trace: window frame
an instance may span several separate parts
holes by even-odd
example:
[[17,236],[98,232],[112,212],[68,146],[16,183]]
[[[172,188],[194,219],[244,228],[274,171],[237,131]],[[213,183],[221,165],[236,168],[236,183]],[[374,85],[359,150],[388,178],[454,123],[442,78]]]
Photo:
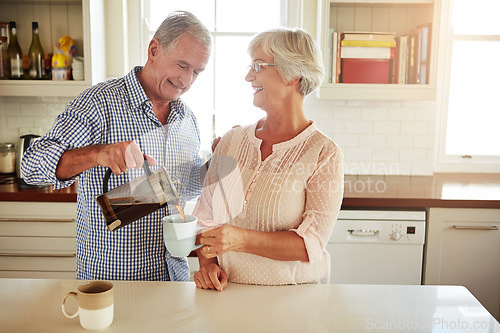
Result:
[[441,42],[439,52],[438,69],[440,84],[438,82],[437,107],[435,147],[434,172],[438,172],[489,173],[496,173],[500,172],[500,156],[489,156],[479,155],[469,156],[451,155],[445,153],[449,101],[452,57],[453,45],[455,41],[500,41],[500,36],[474,35],[466,35],[454,34],[452,27],[452,10],[453,0],[445,0],[442,4],[442,13],[440,21],[441,29],[439,37]]
[[[129,40],[127,48],[132,56],[129,57],[136,60],[135,65],[139,62],[141,64],[145,64],[147,60],[147,50],[150,39],[149,32],[154,31],[157,27],[152,27],[145,16],[145,9],[148,4],[148,0],[140,0],[140,9],[137,8],[137,1],[131,0],[126,0],[129,4],[128,7],[132,6],[135,7],[134,14],[128,16],[129,26],[133,26],[138,27],[135,33],[136,36],[140,36],[140,47],[137,47],[137,42],[133,43]],[[295,27],[302,27],[303,23],[303,10],[305,0],[280,0],[282,9],[280,20],[282,26]],[[232,36],[239,35],[251,36],[255,33],[237,32],[239,33],[225,32],[212,32],[214,39],[221,36]],[[216,122],[216,113],[212,113],[212,132],[215,132],[214,120]],[[212,102],[212,109],[215,110],[215,96]],[[215,62],[215,57],[211,57],[210,61]],[[133,68],[133,64],[129,64],[129,68]],[[216,80],[215,75],[212,80]]]

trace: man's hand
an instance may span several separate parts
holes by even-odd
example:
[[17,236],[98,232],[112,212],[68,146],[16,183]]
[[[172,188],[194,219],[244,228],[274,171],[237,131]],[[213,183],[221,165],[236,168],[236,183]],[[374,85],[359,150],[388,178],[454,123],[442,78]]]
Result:
[[216,148],[216,147],[220,141],[221,139],[220,135],[219,137],[215,138],[212,143],[211,150],[212,148],[212,152],[214,152]]
[[100,165],[110,168],[117,176],[131,168],[140,168],[146,159],[148,164],[152,166],[156,164],[156,159],[142,153],[137,145],[134,141],[124,141],[118,143],[102,145],[95,145],[69,150],[63,153],[56,169],[56,177],[60,180],[65,180],[75,176],[89,169]]
[[99,165],[110,168],[114,174],[119,175],[129,169],[137,169],[143,166],[145,158],[146,158],[149,165],[155,165],[156,161],[151,157],[143,154],[137,145],[134,141],[125,141],[107,145],[101,145],[96,154],[96,163]]

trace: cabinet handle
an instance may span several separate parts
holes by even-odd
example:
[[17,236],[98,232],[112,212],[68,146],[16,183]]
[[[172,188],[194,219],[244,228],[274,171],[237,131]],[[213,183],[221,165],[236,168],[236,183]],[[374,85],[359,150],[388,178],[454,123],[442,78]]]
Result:
[[71,223],[75,222],[75,218],[0,218],[0,222],[58,222]]
[[74,258],[76,257],[76,253],[59,254],[53,253],[42,254],[40,253],[0,253],[0,257],[28,257],[49,258]]
[[498,230],[500,229],[496,226],[477,226],[459,225],[454,225],[453,228],[459,230]]

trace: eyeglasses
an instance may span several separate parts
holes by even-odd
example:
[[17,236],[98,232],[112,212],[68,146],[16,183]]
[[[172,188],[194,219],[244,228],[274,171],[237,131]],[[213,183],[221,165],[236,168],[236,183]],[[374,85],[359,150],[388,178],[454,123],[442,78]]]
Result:
[[257,73],[258,72],[267,66],[276,66],[276,64],[272,63],[260,63],[256,61],[254,63],[253,61],[249,67],[254,70],[253,71]]

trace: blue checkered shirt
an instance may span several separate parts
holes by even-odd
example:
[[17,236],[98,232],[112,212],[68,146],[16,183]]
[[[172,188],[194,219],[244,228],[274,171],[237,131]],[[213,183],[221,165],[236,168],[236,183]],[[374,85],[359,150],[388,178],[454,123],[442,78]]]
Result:
[[[143,67],[136,67],[127,76],[98,84],[86,90],[68,105],[63,113],[57,117],[51,130],[39,140],[35,141],[24,154],[22,165],[22,173],[26,182],[52,184],[56,189],[68,186],[78,179],[77,220],[77,279],[189,281],[189,269],[186,258],[171,257],[165,247],[163,239],[162,219],[165,215],[178,212],[175,207],[168,206],[115,231],[109,232],[95,197],[101,193],[106,168],[99,166],[90,169],[69,180],[59,182],[55,176],[56,165],[64,151],[89,145],[108,144],[134,139],[142,152],[156,158],[157,166],[164,166],[172,178],[177,181],[177,188],[182,203],[201,194],[199,175],[201,163],[199,155],[200,142],[199,131],[194,114],[180,99],[170,103],[171,110],[166,125],[162,125],[153,112],[152,104],[139,83],[136,73]],[[120,176],[111,175],[108,189],[113,189],[143,174],[143,169],[131,169]]]

